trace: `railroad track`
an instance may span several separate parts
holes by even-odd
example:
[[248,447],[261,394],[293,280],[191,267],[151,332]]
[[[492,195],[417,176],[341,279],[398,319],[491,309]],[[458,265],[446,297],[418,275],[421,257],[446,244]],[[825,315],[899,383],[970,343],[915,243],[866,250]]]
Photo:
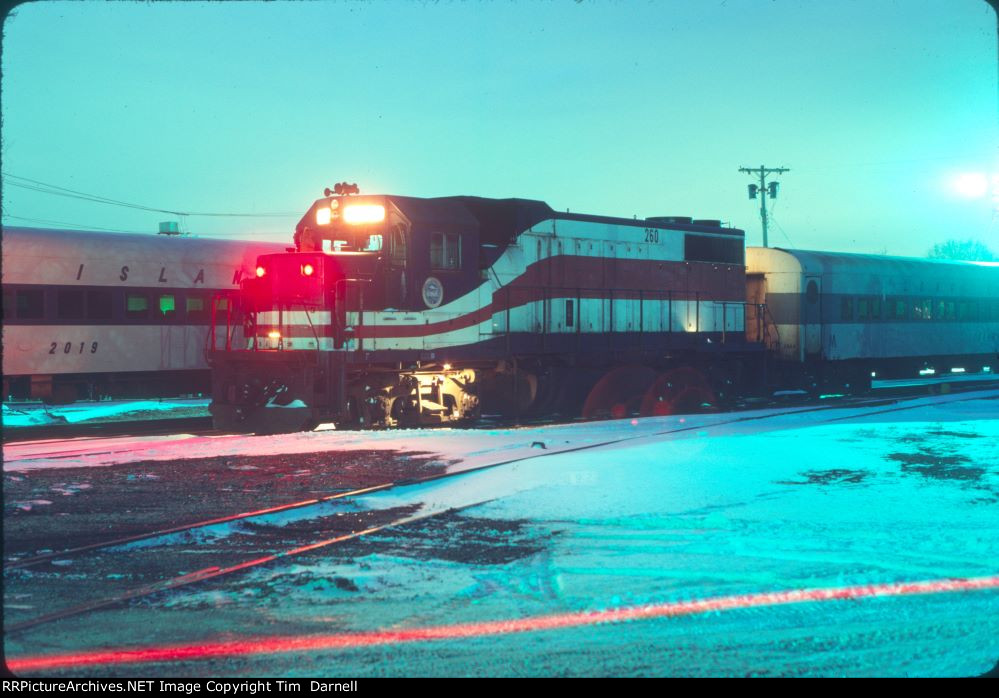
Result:
[[[129,420],[87,423],[50,424],[9,428],[5,434],[4,443],[66,439],[82,437],[147,436],[176,433],[219,434],[212,427],[212,418],[208,416]],[[990,375],[981,377],[971,376],[904,381],[885,381],[871,390],[873,395],[891,397],[913,397],[926,394],[959,393],[994,387],[999,383],[999,376]],[[785,395],[781,397],[748,401],[733,411],[785,406],[792,404],[850,405],[856,400],[865,401],[871,397],[840,395],[819,399],[812,395]],[[471,429],[488,429],[553,425],[557,422],[548,417],[524,417],[516,418],[496,416],[483,418]],[[589,421],[579,418],[559,421],[559,424]],[[453,425],[444,424],[443,429]]]
[[[18,569],[99,550],[236,521],[246,521],[280,512],[317,506],[333,500],[359,497],[404,486],[417,485],[521,462],[526,460],[589,450],[694,430],[702,431],[744,422],[767,420],[794,414],[841,409],[844,405],[824,405],[763,414],[740,416],[706,425],[700,424],[666,429],[650,433],[624,436],[573,446],[542,451],[450,472],[400,480],[254,511],[218,517],[174,527],[141,533],[54,553],[49,553],[6,563],[6,569]],[[106,598],[77,605],[7,626],[6,632],[15,633],[59,620],[118,605],[128,601],[241,572],[274,562],[360,538],[387,529],[481,505],[488,499],[449,509],[406,514],[381,524],[282,550],[224,567],[215,566],[143,586]],[[829,423],[866,416],[916,409],[925,404],[901,404],[896,399],[877,399],[851,403],[848,408],[868,407],[873,409],[861,415],[834,416],[817,423]],[[999,395],[974,395],[969,397],[955,397],[947,402],[956,402],[984,399],[999,399]]]

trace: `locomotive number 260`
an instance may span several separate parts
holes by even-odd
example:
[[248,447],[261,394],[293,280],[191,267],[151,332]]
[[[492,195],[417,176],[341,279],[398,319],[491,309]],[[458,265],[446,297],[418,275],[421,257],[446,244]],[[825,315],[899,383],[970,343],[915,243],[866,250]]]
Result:
[[[51,342],[50,345],[49,354],[57,354],[57,350],[61,348],[62,349],[62,353],[67,354],[73,353],[75,347],[73,342],[65,342],[60,348],[60,343],[56,342]],[[96,353],[98,349],[98,341],[93,341],[89,347],[89,353]],[[86,342],[79,342],[79,350],[75,353],[83,354],[85,348]]]

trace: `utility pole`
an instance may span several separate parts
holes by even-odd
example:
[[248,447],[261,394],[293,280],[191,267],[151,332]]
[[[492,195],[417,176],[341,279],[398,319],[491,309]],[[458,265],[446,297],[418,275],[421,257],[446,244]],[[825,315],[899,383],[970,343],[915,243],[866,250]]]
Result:
[[760,213],[762,222],[763,246],[768,247],[768,222],[766,206],[767,196],[772,199],[776,198],[779,186],[779,182],[773,181],[767,185],[766,177],[771,174],[781,174],[791,171],[787,168],[767,168],[762,165],[758,168],[752,168],[740,167],[738,171],[759,176],[759,185],[755,184],[748,185],[749,198],[754,200],[759,192],[761,203]]

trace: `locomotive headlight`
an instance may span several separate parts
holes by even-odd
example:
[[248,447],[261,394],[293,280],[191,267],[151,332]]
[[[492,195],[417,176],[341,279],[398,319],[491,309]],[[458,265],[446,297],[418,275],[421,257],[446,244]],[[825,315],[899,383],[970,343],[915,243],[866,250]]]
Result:
[[281,338],[281,334],[280,332],[275,330],[276,331],[270,331],[267,336],[271,339],[279,339]]
[[302,266],[302,274],[306,276],[310,276],[314,274],[314,269],[313,265],[307,263]]
[[330,208],[326,207],[316,209],[316,221],[317,225],[328,225],[331,221],[332,212]]
[[377,204],[352,204],[344,207],[343,212],[343,221],[349,224],[362,224],[377,223],[385,220],[385,206]]
[[259,278],[264,276],[266,272],[266,269],[262,266],[257,266],[255,272],[257,277]]

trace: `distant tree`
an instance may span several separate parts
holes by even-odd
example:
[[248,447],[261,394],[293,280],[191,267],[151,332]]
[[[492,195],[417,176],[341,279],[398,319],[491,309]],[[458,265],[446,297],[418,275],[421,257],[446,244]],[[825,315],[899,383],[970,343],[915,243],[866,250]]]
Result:
[[977,240],[951,240],[934,245],[927,255],[931,258],[971,261],[999,261],[996,255],[983,243]]

